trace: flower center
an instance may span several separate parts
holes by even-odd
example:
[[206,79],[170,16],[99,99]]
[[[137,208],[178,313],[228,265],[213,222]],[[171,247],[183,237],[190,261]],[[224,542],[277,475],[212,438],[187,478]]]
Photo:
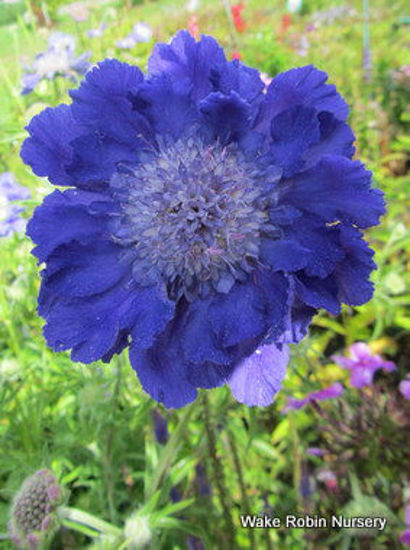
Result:
[[191,138],[180,140],[172,144],[161,142],[156,156],[141,164],[130,174],[116,174],[111,181],[111,187],[122,208],[113,233],[114,239],[121,244],[131,248],[135,251],[134,274],[139,282],[149,284],[161,278],[166,281],[169,295],[177,300],[183,293],[188,300],[213,289],[219,292],[228,292],[236,280],[245,280],[256,265],[261,234],[268,221],[267,204],[259,181],[261,174],[253,165],[248,163],[236,146],[206,145],[198,139]]

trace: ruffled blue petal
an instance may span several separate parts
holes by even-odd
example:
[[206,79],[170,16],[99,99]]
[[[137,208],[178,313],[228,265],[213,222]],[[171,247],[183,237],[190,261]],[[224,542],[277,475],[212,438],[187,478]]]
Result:
[[198,101],[214,90],[210,77],[212,69],[216,70],[220,67],[225,68],[227,63],[223,50],[213,38],[208,36],[202,36],[201,41],[196,42],[187,31],[179,31],[173,39],[170,44],[157,44],[154,48],[148,63],[148,72],[150,76],[165,73],[175,82],[179,82],[185,89],[189,89],[191,98]]
[[380,216],[384,214],[384,203],[382,191],[371,188],[371,172],[367,171],[361,161],[352,161],[340,156],[326,156],[317,165],[289,179],[286,185],[284,183],[281,192],[281,203],[290,204],[299,209],[313,214],[325,222],[332,223],[338,221],[355,224],[363,228],[378,224]]
[[21,151],[21,156],[24,162],[30,166],[35,174],[41,177],[48,177],[51,183],[62,186],[77,185],[74,179],[66,172],[65,168],[72,160],[72,150],[70,142],[81,134],[81,126],[77,124],[73,117],[71,108],[65,104],[53,109],[48,108],[33,118],[26,128],[31,136],[24,141]]
[[297,298],[295,298],[292,308],[291,315],[291,322],[288,329],[283,333],[281,337],[276,338],[276,343],[283,343],[288,344],[293,343],[297,343],[303,339],[306,335],[311,321],[313,317],[317,312],[317,309],[311,307],[306,305]]
[[308,168],[318,163],[321,158],[327,155],[340,155],[350,159],[354,156],[355,149],[353,145],[355,137],[349,126],[345,123],[339,120],[329,112],[323,112],[318,115],[320,127],[320,139],[319,143],[313,144],[303,153],[302,158],[305,164],[304,167]]
[[298,271],[306,266],[309,260],[310,254],[310,250],[302,246],[297,240],[283,239],[276,240],[266,239],[262,239],[260,249],[260,257],[262,261],[268,265],[275,271],[282,271],[289,272]]
[[90,189],[101,190],[107,187],[107,183],[115,172],[122,166],[135,165],[139,156],[132,141],[128,144],[120,143],[114,139],[108,136],[96,133],[90,134],[85,134],[77,138],[71,143],[72,147],[72,161],[66,168],[67,173],[76,181],[81,183],[77,185],[85,189]]
[[319,124],[316,109],[299,105],[279,113],[272,121],[271,126],[271,135],[272,141],[269,148],[268,158],[274,164],[283,168],[283,175],[287,177],[299,171],[303,166],[302,154],[313,144],[319,142],[320,135]]
[[232,92],[227,95],[225,95],[220,92],[210,93],[204,100],[199,103],[199,108],[203,116],[205,124],[210,130],[210,140],[219,140],[222,144],[226,144],[236,141],[240,141],[243,136],[249,131],[250,108],[248,103],[239,96],[236,92]]
[[337,285],[332,276],[325,279],[323,279],[316,277],[310,277],[300,272],[296,278],[295,276],[295,288],[296,294],[301,301],[312,308],[318,309],[323,308],[335,315],[339,314],[340,310],[340,302],[337,296],[338,292]]
[[269,406],[273,401],[275,396],[281,388],[281,384],[286,374],[286,368],[289,358],[289,354],[287,346],[283,346],[280,350],[275,344],[262,347],[249,357],[245,359],[238,365],[233,370],[228,380],[232,393],[236,400],[249,406]]
[[[44,199],[43,203],[35,209],[33,216],[27,226],[27,234],[37,245],[32,252],[37,256],[40,262],[46,261],[49,255],[59,246],[74,241],[86,244],[95,240],[104,232],[106,223],[104,216],[100,214],[98,205],[109,203],[109,198],[100,194],[74,190],[69,190],[63,193],[57,190]],[[94,205],[99,210],[93,210]]]
[[85,297],[105,292],[118,283],[131,270],[130,257],[123,254],[121,248],[107,240],[94,240],[91,244],[83,245],[76,241],[58,247],[47,259],[47,267],[43,275],[48,291],[61,297]]
[[184,89],[181,83],[176,82],[174,83],[168,74],[161,74],[153,77],[140,86],[135,94],[131,94],[132,102],[135,110],[137,110],[145,116],[157,133],[166,135],[170,135],[176,139],[182,136],[195,123],[199,116],[198,109],[194,101],[189,97],[189,89]]
[[339,120],[346,120],[348,113],[348,106],[342,97],[338,94],[334,85],[326,84],[327,74],[310,65],[282,73],[276,76],[269,85],[266,96],[262,102],[255,123],[255,128],[259,131],[269,134],[271,122],[276,115],[285,110],[298,105],[302,105],[314,108],[319,113],[325,111],[332,113]]
[[195,400],[197,395],[196,385],[191,383],[188,379],[188,366],[181,353],[179,342],[171,335],[177,328],[174,321],[167,328],[155,341],[155,345],[145,347],[135,343],[133,338],[130,347],[130,360],[144,389],[152,398],[170,408],[180,408]]
[[[304,249],[300,256],[306,261],[302,267],[307,275],[316,277],[325,278],[333,272],[337,263],[343,258],[345,254],[339,242],[339,226],[329,227],[315,223],[315,219],[306,215],[299,218],[291,225],[284,228],[284,233],[287,239],[291,239]],[[302,264],[302,258],[299,262]]]
[[144,76],[138,67],[128,65],[113,59],[109,59],[102,62],[88,73],[78,90],[71,90],[70,94],[73,100],[72,108],[73,116],[85,127],[91,132],[96,132],[103,137],[108,137],[129,147],[132,142],[135,149],[145,145],[153,139],[153,132],[147,120],[139,113],[133,109],[130,93],[136,90],[144,80]]
[[255,109],[258,102],[263,96],[264,84],[260,77],[259,72],[255,69],[248,67],[237,60],[233,60],[232,62],[228,62],[222,66],[218,64],[211,69],[210,78],[214,90],[219,91],[228,96],[233,90],[242,98],[251,104],[255,104]]
[[373,285],[369,280],[370,273],[377,267],[373,259],[374,253],[363,239],[362,233],[357,229],[353,227],[342,227],[340,231],[340,239],[341,245],[345,253],[345,257],[337,266],[335,270],[334,275],[338,288],[338,297],[345,304],[358,306],[367,302],[373,297]]
[[95,361],[115,352],[120,340],[124,338],[124,334],[132,332],[135,338],[141,338],[148,346],[154,335],[147,337],[147,333],[161,330],[165,322],[173,315],[173,304],[165,300],[160,294],[159,289],[151,288],[142,289],[132,286],[132,281],[128,280],[123,281],[104,293],[85,298],[69,299],[57,298],[48,296],[47,285],[41,296],[41,313],[47,321],[44,332],[48,345],[57,351],[61,351],[72,348],[71,356],[73,360],[88,363]]

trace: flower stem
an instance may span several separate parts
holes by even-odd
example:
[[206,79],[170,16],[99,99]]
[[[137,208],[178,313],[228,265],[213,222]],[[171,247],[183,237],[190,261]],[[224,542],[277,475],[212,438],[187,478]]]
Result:
[[185,409],[175,430],[170,437],[161,457],[154,473],[150,484],[146,491],[146,500],[150,499],[154,494],[160,485],[169,467],[182,439],[186,436],[186,426],[195,408],[195,403],[185,408]]
[[[230,430],[227,431],[229,446],[231,450],[234,464],[237,475],[241,493],[241,497],[244,509],[245,515],[251,516],[251,511],[248,497],[247,495],[245,482],[244,480],[242,468],[238,452],[234,436]],[[250,546],[251,550],[253,550],[256,548],[255,543],[255,535],[253,529],[249,529],[249,534]]]
[[204,418],[205,428],[207,435],[209,451],[211,460],[213,467],[216,485],[218,490],[219,498],[226,524],[228,539],[225,543],[228,548],[233,548],[235,539],[235,530],[231,514],[231,509],[230,504],[228,501],[228,495],[225,488],[223,469],[221,460],[217,457],[216,442],[214,427],[211,421],[209,403],[206,392],[204,392],[202,398],[204,413]]
[[58,508],[58,515],[62,522],[65,526],[77,531],[84,532],[84,527],[90,535],[94,532],[94,536],[101,534],[99,533],[110,534],[117,536],[121,535],[122,531],[117,527],[103,520],[76,508],[66,507],[63,506]]
[[[103,467],[104,479],[107,495],[107,499],[109,510],[110,521],[115,522],[117,517],[113,494],[114,492],[113,471],[112,462],[113,442],[116,428],[114,419],[113,417],[107,431],[105,451],[103,458]],[[121,358],[118,356],[116,367],[116,379],[111,402],[112,410],[115,411],[118,409],[118,404],[122,379],[122,371]]]
[[302,511],[303,507],[302,505],[300,492],[301,470],[301,459],[298,433],[296,425],[293,411],[290,411],[289,417],[289,421],[290,433],[292,442],[293,450],[293,458],[294,456],[293,465],[293,481],[299,510]]

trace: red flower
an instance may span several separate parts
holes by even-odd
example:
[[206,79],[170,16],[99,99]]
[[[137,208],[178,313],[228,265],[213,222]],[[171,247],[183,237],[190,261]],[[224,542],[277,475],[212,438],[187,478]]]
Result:
[[244,31],[246,26],[245,22],[242,17],[241,13],[244,8],[244,4],[240,3],[232,6],[231,7],[231,12],[233,20],[234,25],[235,27],[238,32],[242,32]]
[[231,56],[231,59],[234,60],[242,61],[243,58],[241,53],[238,51],[234,51]]
[[199,39],[199,31],[198,20],[196,15],[192,15],[189,19],[187,28],[191,36],[197,40]]
[[290,26],[291,24],[291,15],[289,14],[284,14],[282,17],[281,32],[284,33],[285,33]]

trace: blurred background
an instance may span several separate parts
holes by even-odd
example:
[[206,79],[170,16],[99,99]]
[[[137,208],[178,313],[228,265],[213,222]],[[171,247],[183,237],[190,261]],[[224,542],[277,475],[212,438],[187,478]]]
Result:
[[[410,109],[410,6],[403,0],[338,1],[314,0],[250,0],[239,3],[219,0],[94,0],[70,3],[60,0],[0,1],[0,543],[0,548],[14,548],[6,532],[12,500],[24,479],[45,466],[52,470],[65,490],[68,507],[91,517],[82,521],[72,512],[43,546],[54,549],[110,548],[199,549],[207,548],[362,549],[397,549],[410,544],[409,417],[410,292],[409,287]],[[278,72],[312,63],[327,72],[351,107],[350,123],[356,135],[357,156],[373,171],[375,185],[386,193],[388,212],[380,225],[367,233],[379,268],[373,275],[376,290],[372,302],[357,308],[345,307],[338,318],[325,313],[315,317],[308,336],[293,348],[285,385],[272,407],[255,409],[236,403],[226,387],[201,394],[196,403],[177,412],[164,410],[143,393],[125,354],[108,364],[73,364],[66,353],[55,353],[46,348],[36,307],[39,277],[30,241],[24,236],[25,220],[52,187],[45,179],[35,177],[18,157],[29,119],[46,107],[69,102],[68,90],[77,86],[90,66],[109,56],[145,68],[154,43],[167,40],[182,27],[198,38],[201,33],[213,35],[224,47],[227,56],[259,69],[267,85]],[[284,517],[289,514],[387,517],[387,529],[248,529],[240,526],[241,513]]]

